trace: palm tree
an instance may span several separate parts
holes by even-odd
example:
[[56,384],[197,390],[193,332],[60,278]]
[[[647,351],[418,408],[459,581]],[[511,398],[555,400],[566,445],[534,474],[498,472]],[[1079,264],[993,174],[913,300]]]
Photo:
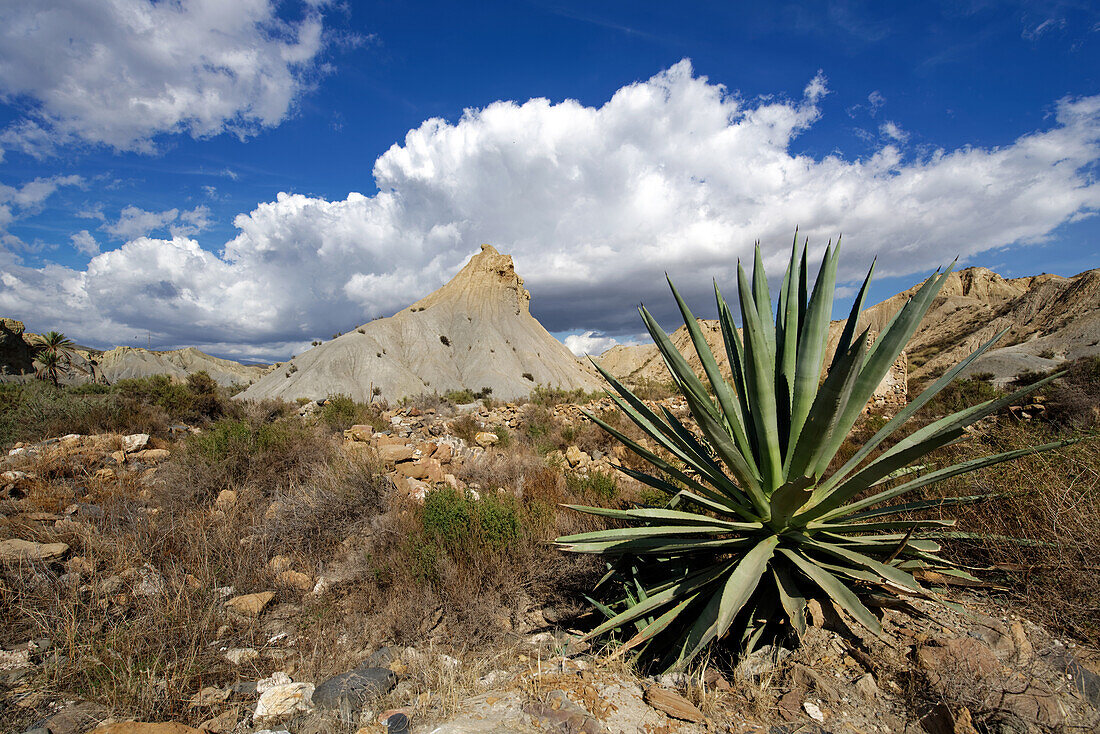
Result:
[[59,386],[60,376],[68,373],[73,365],[72,359],[75,355],[75,343],[61,332],[51,331],[32,338],[31,345],[35,352],[34,360],[38,367],[36,374],[40,379],[50,379],[55,386]]
[[42,351],[35,358],[35,364],[37,365],[36,376],[40,379],[47,379],[51,381],[55,387],[59,387],[59,380],[61,375],[67,373],[69,369],[69,362],[61,356],[59,352],[46,351]]
[[50,331],[44,334],[34,337],[32,341],[32,346],[39,355],[46,352],[56,354],[66,362],[70,361],[75,352],[75,343],[60,332],[54,331]]

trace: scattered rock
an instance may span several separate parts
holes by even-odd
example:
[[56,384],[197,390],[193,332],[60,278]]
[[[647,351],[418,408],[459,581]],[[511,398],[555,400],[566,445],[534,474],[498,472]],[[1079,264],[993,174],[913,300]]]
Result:
[[235,728],[238,722],[239,716],[239,712],[237,708],[231,708],[217,716],[203,721],[199,726],[200,731],[209,732],[212,734],[230,734]]
[[413,459],[415,453],[413,448],[402,444],[398,445],[385,445],[379,446],[377,450],[380,460],[387,465],[395,465],[401,462],[409,461]]
[[314,691],[314,687],[311,683],[301,682],[291,682],[274,685],[265,689],[261,694],[256,706],[254,718],[258,723],[268,719],[276,719],[299,712],[307,712],[313,709],[312,698]]
[[590,461],[590,458],[588,454],[582,451],[576,445],[569,445],[566,450],[564,456],[570,467],[577,467]]
[[132,457],[144,463],[154,464],[165,460],[169,457],[171,452],[167,449],[145,449],[131,454]]
[[689,701],[679,694],[665,688],[650,685],[645,691],[644,699],[649,705],[673,718],[694,723],[702,722],[704,718],[702,712]]
[[370,697],[387,693],[396,686],[396,676],[390,669],[381,667],[360,667],[331,678],[318,685],[313,695],[313,703],[320,708],[337,711],[346,718],[359,711]]
[[803,708],[809,717],[813,720],[819,723],[824,722],[825,717],[819,706],[812,702],[807,701],[803,703]]
[[259,617],[275,596],[274,592],[266,591],[233,597],[226,602],[226,607],[232,611],[238,614],[249,617]]
[[108,717],[109,713],[106,707],[99,704],[87,701],[83,701],[66,705],[58,712],[36,724],[54,734],[82,734]]
[[225,489],[220,492],[215,500],[215,507],[224,511],[230,509],[236,505],[238,498],[236,491],[229,489]]
[[487,448],[497,444],[499,442],[499,438],[496,434],[488,432],[477,432],[474,439],[477,444],[483,448]]
[[150,439],[150,435],[146,433],[139,433],[125,436],[122,439],[122,450],[126,453],[133,453],[144,449]]
[[25,562],[50,562],[61,558],[68,552],[69,546],[64,543],[40,543],[18,539],[9,539],[0,542],[0,562],[12,563]]
[[304,592],[310,591],[315,586],[312,578],[305,574],[294,570],[285,570],[278,574],[276,579],[279,584],[288,587]]
[[258,661],[260,658],[260,653],[253,648],[234,648],[227,651],[225,656],[228,661],[235,665],[241,665]]

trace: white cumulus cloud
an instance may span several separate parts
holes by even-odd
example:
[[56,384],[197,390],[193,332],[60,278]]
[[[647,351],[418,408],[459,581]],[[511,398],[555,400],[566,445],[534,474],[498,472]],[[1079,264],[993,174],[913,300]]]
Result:
[[99,244],[88,230],[83,230],[72,235],[71,240],[76,250],[82,254],[90,257],[100,254],[100,249]]
[[586,355],[597,356],[620,342],[613,337],[599,334],[592,330],[587,330],[582,333],[567,335],[563,341],[566,347],[575,355],[579,357]]
[[78,175],[38,177],[17,187],[0,183],[0,244],[1,248],[15,249],[25,247],[25,243],[18,237],[7,230],[12,223],[40,212],[49,198],[60,188],[70,186],[79,186],[84,184],[84,178]]
[[[793,228],[808,236],[816,258],[829,238],[844,233],[843,281],[858,279],[876,254],[881,276],[910,274],[994,248],[1040,242],[1061,224],[1100,210],[1100,186],[1089,171],[1100,157],[1100,97],[1061,100],[1048,127],[991,148],[970,146],[907,157],[891,143],[860,159],[834,154],[819,158],[792,152],[792,141],[818,119],[823,76],[811,81],[800,100],[774,96],[750,101],[694,73],[686,60],[644,82],[626,85],[601,107],[536,99],[467,110],[459,121],[427,120],[377,159],[373,172],[378,194],[350,193],[343,201],[284,194],[234,218],[238,236],[220,246],[181,232],[162,240],[140,235],[120,248],[94,257],[84,271],[6,267],[0,290],[0,313],[80,322],[74,333],[86,341],[123,342],[136,330],[150,331],[164,343],[219,344],[232,353],[285,357],[294,346],[396,311],[445,282],[484,241],[512,255],[532,294],[532,310],[551,331],[585,331],[611,336],[638,332],[637,302],[643,301],[672,326],[678,321],[662,275],[667,271],[686,297],[703,312],[712,299],[711,278],[730,286],[738,257],[750,257],[754,240],[764,243],[766,267],[775,275],[784,265]],[[48,305],[64,303],[58,289],[70,289],[72,309]]]
[[0,100],[19,103],[26,112],[0,133],[0,145],[40,155],[75,139],[125,150],[152,151],[157,134],[184,133],[200,139],[228,131],[243,136],[259,128],[275,126],[285,118],[307,83],[324,45],[320,2],[300,6],[300,19],[290,22],[279,19],[275,0],[260,0],[152,2],[148,0],[36,0],[0,3]]
[[117,220],[103,224],[102,229],[115,238],[128,240],[146,236],[159,230],[166,230],[173,236],[192,236],[206,229],[211,225],[209,208],[203,204],[191,210],[181,211],[175,208],[158,212],[144,210],[134,206],[128,206],[122,209]]

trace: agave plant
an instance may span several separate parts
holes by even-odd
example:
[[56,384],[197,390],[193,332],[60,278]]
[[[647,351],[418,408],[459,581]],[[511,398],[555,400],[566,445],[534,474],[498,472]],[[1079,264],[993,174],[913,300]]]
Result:
[[809,295],[806,245],[798,252],[797,235],[773,317],[768,285],[758,247],[751,280],[739,262],[737,299],[744,336],[738,333],[731,310],[715,283],[718,316],[733,383],[727,382],[690,309],[669,281],[707,382],[703,382],[644,306],[640,313],[690,411],[694,426],[681,421],[668,409],[653,410],[597,363],[615,403],[661,452],[641,444],[589,412],[589,417],[656,469],[651,474],[623,467],[624,473],[670,496],[665,508],[612,509],[571,505],[576,510],[617,520],[622,527],[557,538],[563,550],[607,555],[611,569],[596,588],[622,583],[622,594],[607,604],[595,602],[609,619],[589,633],[588,639],[613,631],[634,630],[618,652],[634,649],[663,669],[680,670],[713,641],[724,640],[734,653],[753,650],[768,630],[801,635],[805,631],[808,599],[832,603],[875,634],[882,632],[874,607],[886,597],[940,598],[917,579],[928,572],[974,578],[938,554],[952,521],[912,518],[914,512],[986,499],[989,495],[894,502],[900,497],[961,474],[1067,443],[1055,442],[929,470],[920,462],[931,452],[961,439],[970,425],[1055,378],[1051,376],[1014,393],[968,408],[908,432],[902,430],[913,415],[1001,336],[987,342],[929,386],[834,471],[830,469],[846,436],[939,293],[951,268],[932,274],[872,342],[857,326],[874,269],[873,263],[852,307],[825,376],[822,380],[840,247],[828,246]]

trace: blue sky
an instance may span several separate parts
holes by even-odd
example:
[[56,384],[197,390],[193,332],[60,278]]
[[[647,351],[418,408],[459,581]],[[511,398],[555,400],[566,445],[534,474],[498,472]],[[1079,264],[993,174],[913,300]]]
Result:
[[558,336],[592,332],[571,345],[596,350],[641,331],[634,307],[644,299],[671,329],[677,324],[662,279],[666,270],[706,315],[711,276],[730,284],[735,264],[759,237],[775,275],[797,224],[818,252],[830,236],[845,234],[844,276],[850,284],[877,254],[881,276],[873,296],[886,298],[953,257],[1011,276],[1048,272],[1067,276],[1099,265],[1097,160],[1100,143],[1100,11],[1093,3],[449,3],[87,2],[0,3],[0,312],[38,330],[60,328],[85,344],[197,345],[220,355],[282,359],[312,341],[397,310],[443,283],[484,240],[512,254],[533,295],[532,310]]

